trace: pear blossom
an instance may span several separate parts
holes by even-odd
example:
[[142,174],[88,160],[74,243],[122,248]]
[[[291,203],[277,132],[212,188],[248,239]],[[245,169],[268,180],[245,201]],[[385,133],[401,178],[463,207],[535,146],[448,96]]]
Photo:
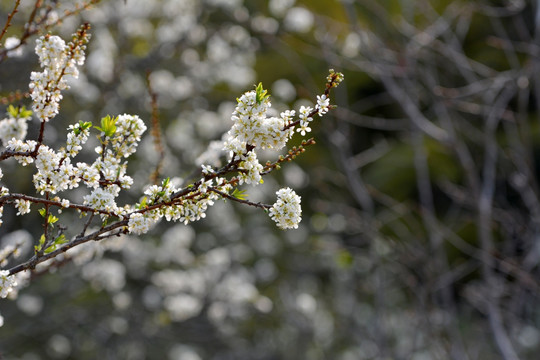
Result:
[[[208,157],[213,162],[201,162],[202,178],[178,190],[168,178],[159,185],[148,185],[144,191],[145,197],[137,204],[116,205],[122,190],[132,187],[133,178],[128,175],[128,157],[136,152],[142,137],[147,128],[143,120],[137,115],[124,114],[114,117],[108,115],[102,119],[99,138],[100,144],[95,149],[95,160],[88,162],[75,162],[74,158],[79,155],[89,138],[93,123],[80,121],[68,127],[65,146],[54,149],[43,143],[43,132],[39,136],[39,142],[32,140],[25,141],[28,118],[13,118],[17,114],[10,109],[11,117],[0,121],[0,139],[5,147],[7,157],[14,157],[22,166],[35,165],[33,183],[36,191],[61,213],[63,209],[70,208],[101,216],[102,220],[120,218],[122,229],[101,233],[94,240],[123,232],[138,235],[146,233],[163,218],[169,221],[179,221],[187,224],[205,218],[207,210],[218,200],[227,198],[269,210],[270,218],[282,229],[296,229],[301,219],[301,198],[291,188],[283,188],[276,192],[277,200],[272,206],[245,200],[240,196],[229,196],[234,187],[244,184],[257,185],[263,183],[262,176],[278,167],[285,158],[262,165],[259,160],[257,150],[281,151],[297,131],[304,135],[309,132],[313,114],[323,115],[330,109],[328,93],[318,96],[315,108],[303,106],[298,110],[299,120],[295,120],[296,111],[270,112],[271,104],[269,96],[260,83],[255,90],[244,93],[239,99],[231,116],[232,126],[222,138],[214,143],[214,154]],[[46,35],[37,39],[35,48],[42,70],[31,74],[30,95],[33,101],[33,111],[41,122],[41,128],[58,113],[63,90],[69,88],[66,75],[78,77],[77,66],[82,65],[85,59],[84,51],[88,36],[83,28],[74,38],[74,42],[67,44],[58,36]],[[16,285],[23,283],[23,271],[11,276],[8,271],[0,270],[0,297],[17,295]],[[0,195],[7,198],[6,203],[14,203],[18,216],[30,212],[31,201],[21,198],[4,187],[0,187]],[[56,194],[80,186],[86,187],[86,194],[82,196],[82,206]],[[6,247],[0,253],[0,264],[15,255],[17,249]],[[230,152],[229,163],[219,169],[219,159],[223,150]],[[40,258],[44,251],[36,251],[40,267],[50,266]],[[47,243],[46,248],[55,250],[64,243],[59,241],[53,246]],[[86,238],[91,216],[83,231]],[[0,226],[3,207],[0,203]],[[293,149],[288,153],[294,155],[297,150]],[[288,161],[295,156],[287,156]]]
[[28,118],[14,118],[10,116],[10,117],[0,120],[0,139],[3,144],[7,144],[13,138],[21,140],[25,139],[27,132],[28,127],[27,122]]
[[[37,144],[37,142],[33,140],[24,141],[19,139],[12,138],[12,139],[8,141],[6,148],[9,150],[16,152],[27,153],[34,151]],[[18,155],[14,157],[22,166],[26,166],[29,164],[34,162],[34,158],[30,156]]]
[[276,223],[280,229],[286,229],[297,228],[301,220],[301,197],[296,194],[293,190],[287,187],[288,188],[283,188],[276,192],[278,198],[269,211],[270,216]]
[[23,48],[20,44],[20,39],[16,38],[18,37],[10,37],[6,38],[4,47],[8,50],[7,52],[7,56],[12,58],[21,57],[23,54]]
[[133,213],[130,217],[128,223],[128,230],[130,233],[139,235],[148,232],[153,222],[150,217],[144,214],[140,213]]
[[5,270],[0,270],[0,298],[5,298],[13,291],[15,286],[17,286],[17,282],[15,276],[9,274],[9,271]]
[[66,45],[63,39],[57,36],[48,35],[42,36],[36,40],[36,44],[35,51],[39,58],[40,64],[44,71],[40,72],[32,72],[30,77],[31,81],[29,86],[31,91],[31,97],[33,101],[33,110],[37,117],[42,121],[48,121],[59,113],[59,103],[62,98],[61,91],[69,88],[66,77],[67,74],[77,79],[79,73],[76,65],[82,65],[85,59],[84,55],[85,45],[90,35],[83,33],[80,43]]
[[330,101],[328,97],[324,94],[322,95],[318,95],[317,98],[317,103],[316,108],[318,111],[319,116],[322,116],[328,112],[330,103],[328,102]]
[[106,189],[100,188],[95,189],[88,195],[84,196],[84,204],[89,206],[95,209],[110,212],[116,212],[117,206],[115,200],[116,193],[110,190],[116,189],[114,187],[110,187]]
[[17,209],[18,210],[17,215],[22,215],[26,214],[30,212],[30,205],[31,205],[30,201],[17,199],[16,201],[15,199],[15,206]]
[[201,165],[202,169],[202,173],[206,175],[208,175],[214,173],[214,170],[211,166],[207,165],[203,165],[205,164]]

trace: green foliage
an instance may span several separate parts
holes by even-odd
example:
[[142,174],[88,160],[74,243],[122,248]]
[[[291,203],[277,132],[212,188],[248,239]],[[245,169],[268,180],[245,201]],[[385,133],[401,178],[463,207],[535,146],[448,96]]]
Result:
[[84,122],[81,120],[79,120],[78,127],[77,127],[72,131],[77,135],[78,135],[83,131],[90,128],[92,125],[92,123],[90,122]]
[[11,117],[16,118],[28,118],[32,115],[32,111],[31,110],[27,110],[25,106],[17,107],[14,106],[10,104],[8,107],[7,112]]
[[147,201],[148,203],[148,199],[145,195],[141,200],[139,205],[136,207],[140,210],[146,208],[148,206]]
[[64,236],[66,235],[62,234],[56,238],[55,239],[52,244],[45,249],[44,253],[47,254],[58,249],[59,246],[68,242],[68,239]]
[[38,245],[35,245],[34,248],[36,252],[40,252],[43,247],[45,243],[46,239],[45,235],[43,233],[40,237]]
[[270,96],[267,90],[263,89],[263,86],[261,82],[257,85],[256,90],[256,100],[258,104],[260,104],[267,100]]
[[95,128],[101,131],[105,136],[110,138],[111,137],[115,134],[116,130],[116,122],[118,118],[119,117],[111,117],[110,115],[106,115],[108,116],[102,118],[101,121],[101,127],[95,126]]
[[248,197],[248,193],[247,195],[246,190],[240,190],[237,188],[233,190],[232,196],[234,197],[241,200],[246,200]]

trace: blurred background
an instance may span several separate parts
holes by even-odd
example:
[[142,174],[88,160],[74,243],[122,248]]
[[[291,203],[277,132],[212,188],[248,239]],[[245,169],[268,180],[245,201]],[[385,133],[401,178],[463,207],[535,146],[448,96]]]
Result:
[[[105,114],[138,114],[149,126],[152,113],[148,81],[157,98],[163,146],[157,146],[149,130],[128,170],[136,182],[124,201],[136,202],[162,158],[161,178],[189,181],[201,163],[218,165],[220,160],[210,150],[229,128],[236,98],[260,81],[271,92],[272,107],[278,111],[311,104],[323,90],[329,67],[345,73],[345,80],[331,97],[338,108],[312,124],[316,145],[265,179],[264,187],[247,188],[250,200],[274,203],[276,189],[289,185],[302,197],[303,219],[298,230],[280,231],[262,210],[219,201],[202,221],[191,224],[160,223],[146,236],[116,238],[82,247],[71,261],[59,261],[47,272],[37,272],[15,300],[1,299],[0,352],[2,359],[252,359],[259,360],[326,359],[350,360],[363,359],[537,359],[540,352],[540,202],[538,198],[540,155],[540,6],[536,1],[278,0],[104,0],[74,15],[63,16],[85,2],[22,0],[6,36],[20,37],[37,3],[42,30],[68,39],[81,23],[90,22],[92,36],[81,76],[64,95],[60,112],[45,133],[47,144],[62,144],[67,126],[80,120],[98,122]],[[0,95],[5,97],[15,90],[27,91],[30,72],[39,68],[33,49],[37,34],[29,36],[21,54],[12,54],[0,62]],[[5,207],[0,244],[27,238],[28,258],[41,230],[38,212],[16,217],[14,208]],[[33,194],[32,170],[4,160],[2,182],[13,191]],[[64,213],[61,220],[76,232],[82,226],[76,214]],[[3,27],[15,1],[1,0],[0,9]],[[37,137],[37,121],[32,120],[28,138]],[[79,157],[91,157],[96,138]],[[69,193],[74,202],[85,194],[79,190]],[[14,102],[31,107],[28,98]]]

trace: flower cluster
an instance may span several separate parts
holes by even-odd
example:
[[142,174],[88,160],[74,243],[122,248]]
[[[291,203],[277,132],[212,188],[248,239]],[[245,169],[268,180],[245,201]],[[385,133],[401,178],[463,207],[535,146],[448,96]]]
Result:
[[21,40],[16,37],[7,37],[5,41],[5,47],[8,51],[7,52],[7,56],[15,58],[16,57],[21,57],[23,54],[23,48],[21,45]]
[[239,165],[239,169],[245,170],[238,175],[239,182],[240,184],[244,183],[256,185],[260,183],[262,179],[260,175],[263,169],[263,167],[259,162],[255,151],[250,151],[246,153],[241,155],[240,154],[241,161]]
[[13,288],[17,286],[17,282],[16,279],[14,275],[10,275],[9,271],[5,270],[0,270],[0,298],[5,298],[15,289]]
[[123,114],[117,117],[115,125],[116,125],[116,130],[115,134],[111,139],[111,144],[113,152],[116,158],[119,159],[123,157],[127,158],[136,151],[137,146],[141,139],[142,134],[146,131],[147,128],[142,120],[136,115]]
[[37,171],[34,175],[33,180],[36,191],[43,195],[47,192],[54,194],[65,190],[77,187],[80,179],[78,169],[72,165],[69,157],[62,157],[61,153],[56,152],[52,149],[45,145],[41,145],[38,150],[38,154],[35,161],[35,164]]
[[[130,214],[125,215],[129,218],[128,225],[128,232],[138,234],[146,233],[156,223],[163,217],[168,221],[179,221],[187,224],[205,218],[207,209],[214,204],[216,200],[220,199],[221,194],[229,194],[232,189],[232,185],[223,177],[209,179],[203,178],[196,183],[196,186],[189,186],[190,191],[186,192],[184,196],[180,197],[174,197],[181,190],[172,185],[169,179],[164,180],[162,185],[153,185],[147,188],[144,193],[146,196],[141,204],[140,203],[136,209],[132,209]],[[205,165],[204,170],[212,174],[212,168]]]
[[153,222],[151,218],[141,213],[135,213],[130,216],[128,223],[128,228],[130,233],[138,235],[143,234],[149,231]]
[[257,100],[257,91],[249,91],[241,96],[231,118],[234,122],[234,124],[228,133],[228,137],[225,144],[225,150],[231,151],[236,155],[240,155],[246,150],[246,146],[249,145],[262,149],[270,149],[279,150],[284,147],[286,143],[295,131],[287,127],[292,121],[291,119],[294,115],[294,111],[281,112],[280,117],[267,117],[267,112],[271,105],[270,101],[268,97],[261,101]]
[[7,142],[6,149],[14,152],[26,154],[28,155],[16,155],[15,158],[22,166],[26,166],[34,162],[34,158],[29,154],[34,151],[37,145],[37,141],[31,140],[25,141],[18,139],[13,138]]
[[[138,116],[124,114],[112,119],[108,117],[102,119],[102,145],[97,147],[95,151],[99,155],[93,164],[80,163],[76,164],[81,171],[81,178],[93,191],[84,197],[84,204],[101,211],[116,214],[125,213],[125,209],[118,207],[115,200],[119,195],[121,189],[129,189],[133,183],[133,179],[127,174],[127,161],[122,161],[135,152],[143,134],[147,128]],[[109,122],[109,127],[105,129],[103,124]],[[106,218],[106,213],[101,215]]]
[[319,116],[322,116],[328,112],[330,103],[329,102],[329,98],[324,94],[322,95],[318,95],[317,98],[317,103],[316,108],[318,111]]
[[31,95],[33,102],[33,109],[38,118],[42,121],[47,121],[56,116],[59,110],[59,103],[62,98],[61,91],[69,88],[65,76],[72,76],[77,78],[79,73],[76,66],[84,63],[85,58],[84,51],[90,35],[86,32],[87,28],[83,27],[78,33],[74,35],[74,42],[67,44],[59,36],[46,35],[39,38],[36,42],[35,52],[38,55],[40,64],[43,69],[43,72],[32,72],[30,85]]
[[69,132],[67,136],[66,146],[65,151],[69,157],[73,157],[77,155],[82,148],[82,145],[85,144],[88,139],[90,133],[89,128],[90,126],[80,121],[79,123],[72,125],[68,127]]
[[[5,157],[14,157],[22,166],[35,165],[33,182],[36,192],[45,196],[39,199],[12,193],[5,187],[0,188],[0,224],[4,203],[14,204],[18,216],[30,212],[32,201],[42,207],[39,212],[45,219],[44,232],[35,248],[34,257],[23,270],[34,269],[36,265],[44,265],[44,254],[58,255],[73,246],[82,244],[81,239],[100,239],[123,233],[144,234],[162,219],[181,222],[185,224],[205,218],[207,209],[220,199],[228,199],[269,211],[270,216],[280,229],[298,228],[301,217],[300,197],[288,187],[277,191],[277,201],[272,205],[250,202],[242,190],[233,188],[244,184],[257,185],[263,183],[262,177],[280,166],[282,162],[293,159],[312,140],[304,141],[299,148],[293,147],[286,156],[279,156],[275,162],[268,162],[263,166],[259,161],[257,151],[266,149],[276,151],[282,150],[297,131],[303,136],[311,131],[310,124],[315,114],[323,115],[331,108],[328,96],[330,90],[342,77],[332,72],[324,94],[318,96],[315,108],[303,105],[298,111],[298,120],[294,119],[297,114],[296,110],[287,110],[276,116],[269,116],[270,97],[260,84],[252,91],[245,92],[238,100],[231,117],[233,125],[224,137],[221,149],[231,153],[228,164],[220,168],[201,163],[201,178],[180,188],[167,178],[159,185],[147,186],[139,203],[119,206],[117,200],[122,191],[131,187],[134,181],[127,173],[127,158],[136,152],[142,136],[147,129],[142,119],[135,115],[105,116],[98,127],[82,121],[68,127],[66,145],[57,150],[43,144],[43,130],[47,122],[58,113],[62,90],[68,88],[66,76],[78,77],[77,66],[83,64],[85,58],[84,51],[88,39],[87,26],[83,26],[68,45],[58,36],[47,35],[37,39],[36,49],[43,72],[32,72],[30,86],[34,112],[42,124],[38,141],[26,140],[26,121],[30,118],[31,112],[10,107],[7,119],[0,121],[0,137],[6,148]],[[55,206],[59,212],[67,208],[75,209],[84,214],[91,214],[81,234],[66,247],[60,248],[70,241],[64,234],[64,228],[59,226],[52,231],[59,218],[49,212]],[[79,162],[75,160],[87,142],[93,127],[99,131],[99,144],[95,149],[96,156],[93,162]],[[14,276],[4,270],[0,271],[0,297],[16,292],[16,283],[22,283],[20,266]],[[88,192],[82,196],[82,204],[73,202],[56,194],[85,185]],[[99,215],[104,222],[98,230],[88,236],[94,216]],[[4,260],[16,254],[12,251],[4,253]]]
[[19,199],[15,201],[15,206],[17,209],[18,210],[17,215],[22,215],[26,214],[30,212],[30,208],[31,202],[27,200],[21,200]]
[[311,113],[313,109],[310,107],[301,106],[300,111],[299,109],[300,127],[296,130],[301,133],[302,137],[306,135],[306,133],[311,132],[311,128],[309,127],[309,123],[314,119],[308,115],[312,114]]
[[23,140],[26,136],[28,127],[27,122],[30,118],[30,116],[21,116],[18,114],[14,117],[12,113],[8,112],[8,117],[0,121],[0,139],[4,145],[8,143],[11,139],[16,139]]
[[277,196],[277,200],[269,210],[270,216],[276,223],[279,228],[284,229],[298,228],[298,224],[300,223],[302,210],[300,205],[301,199],[291,188],[283,188],[276,192]]

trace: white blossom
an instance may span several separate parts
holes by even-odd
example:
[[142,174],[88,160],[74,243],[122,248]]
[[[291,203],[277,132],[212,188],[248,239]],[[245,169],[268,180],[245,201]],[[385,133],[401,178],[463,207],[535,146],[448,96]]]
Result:
[[116,131],[112,141],[112,147],[115,152],[117,157],[128,157],[136,151],[137,146],[141,139],[142,134],[146,131],[147,128],[142,120],[136,115],[123,114],[118,116],[116,123]]
[[1,298],[5,298],[13,291],[15,286],[17,286],[17,284],[16,279],[14,275],[10,275],[8,270],[0,270],[0,296]]
[[70,203],[71,202],[67,199],[62,199],[61,201],[61,205],[64,209],[65,208],[69,207]]
[[[27,153],[33,152],[37,144],[37,142],[33,140],[24,141],[17,139],[13,138],[8,141],[6,148],[9,150],[16,152]],[[25,166],[29,164],[34,162],[34,158],[30,156],[24,156],[18,155],[14,157],[21,165]]]
[[16,215],[22,215],[26,214],[30,212],[30,201],[20,199],[16,199],[18,200],[15,200],[15,207],[16,207],[18,211]]
[[223,149],[224,149],[224,145],[223,141],[219,140],[215,140],[210,142],[208,146],[203,153],[200,154],[194,162],[199,165],[205,164],[209,164],[218,168],[221,164],[220,157],[224,154]]
[[263,167],[259,162],[256,155],[255,151],[251,151],[242,156],[242,161],[239,165],[239,169],[246,171],[240,173],[238,176],[240,184],[245,183],[249,184],[256,185],[260,184],[262,179],[261,174]]
[[19,39],[15,37],[7,37],[5,41],[5,49],[7,49],[7,56],[13,58],[17,57],[21,57],[23,54],[23,47],[18,45],[20,45],[20,39]]
[[213,182],[213,179],[207,180],[209,181],[204,181],[204,177],[202,180],[201,178],[201,184],[199,187],[199,192],[200,190],[201,194],[205,194],[207,191],[209,186],[210,187],[211,187]]
[[154,223],[152,219],[146,214],[138,213],[133,213],[130,217],[128,223],[128,231],[133,234],[139,235],[148,232],[150,228]]
[[70,125],[68,128],[70,131],[67,136],[66,147],[66,151],[69,156],[73,157],[78,154],[82,147],[88,139],[90,132],[88,128],[82,128],[80,123],[76,123],[78,124]]
[[12,139],[24,140],[26,136],[28,127],[27,122],[27,118],[13,118],[11,116],[0,121],[0,139],[4,145],[6,144]]
[[268,98],[257,104],[255,91],[248,91],[238,99],[238,103],[231,118],[234,122],[234,124],[228,133],[224,149],[231,151],[238,155],[242,153],[247,143],[261,149],[271,149],[278,150],[284,147],[287,141],[292,135],[291,129],[285,129],[293,113],[291,111],[282,113],[282,117],[267,117],[266,114],[271,105]]
[[89,206],[97,210],[101,210],[103,211],[116,213],[117,207],[115,200],[115,196],[117,196],[117,189],[112,186],[106,189],[102,188],[97,188],[92,191],[89,195],[84,196],[84,204]]
[[328,112],[330,103],[329,101],[330,101],[328,97],[327,96],[323,94],[324,95],[318,95],[317,98],[317,103],[316,108],[318,111],[319,116],[322,116]]
[[99,170],[95,166],[91,166],[85,163],[80,162],[76,165],[81,178],[87,186],[95,189],[99,187],[99,177],[100,179]]
[[[82,65],[85,59],[84,55],[85,45],[75,44],[66,45],[63,39],[57,36],[46,35],[36,39],[36,44],[35,51],[39,58],[40,64],[43,70],[42,72],[32,72],[30,77],[31,81],[29,86],[31,91],[31,97],[33,101],[33,110],[37,117],[42,121],[48,121],[59,113],[59,103],[62,98],[61,91],[69,88],[66,77],[67,75],[77,78],[79,73],[76,65]],[[88,40],[88,35],[81,41],[84,43]]]
[[277,200],[269,210],[270,216],[276,223],[279,228],[284,229],[298,228],[298,225],[301,220],[301,199],[291,188],[283,188],[276,192],[277,196]]
[[214,173],[214,169],[211,166],[202,164],[201,166],[202,168],[202,173],[206,175],[208,175]]
[[300,122],[300,126],[297,130],[297,132],[300,132],[303,137],[304,135],[305,137],[306,133],[311,132],[311,128],[308,126],[309,124],[308,122],[302,121]]

